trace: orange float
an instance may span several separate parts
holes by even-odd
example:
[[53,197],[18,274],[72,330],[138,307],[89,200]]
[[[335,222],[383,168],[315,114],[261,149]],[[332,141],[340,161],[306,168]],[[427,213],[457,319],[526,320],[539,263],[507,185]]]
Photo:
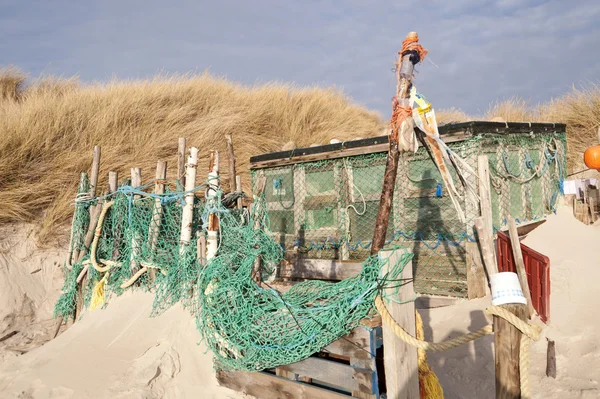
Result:
[[584,152],[584,161],[586,166],[592,169],[596,169],[596,170],[600,171],[600,145],[596,145],[589,148]]

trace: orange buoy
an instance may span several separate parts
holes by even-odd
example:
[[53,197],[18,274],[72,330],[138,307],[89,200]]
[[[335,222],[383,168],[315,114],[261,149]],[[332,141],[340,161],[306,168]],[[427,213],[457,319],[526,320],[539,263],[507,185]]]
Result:
[[588,148],[584,153],[584,161],[586,166],[592,169],[596,169],[596,170],[600,171],[600,145],[596,145]]

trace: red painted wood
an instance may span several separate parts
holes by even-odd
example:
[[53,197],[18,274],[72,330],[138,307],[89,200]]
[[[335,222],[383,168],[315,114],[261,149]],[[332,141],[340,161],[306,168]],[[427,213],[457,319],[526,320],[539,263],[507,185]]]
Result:
[[[547,322],[550,314],[550,259],[546,256],[520,243],[527,276],[528,283],[531,293],[533,307],[538,313],[542,322]],[[516,272],[516,268],[509,236],[505,233],[499,231],[497,237],[498,270],[501,272]]]

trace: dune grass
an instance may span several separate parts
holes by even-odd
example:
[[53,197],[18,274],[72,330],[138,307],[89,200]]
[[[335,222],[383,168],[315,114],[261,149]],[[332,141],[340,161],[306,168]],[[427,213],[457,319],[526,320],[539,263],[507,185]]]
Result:
[[[144,181],[153,180],[157,159],[168,161],[168,178],[176,178],[177,137],[186,137],[188,146],[197,146],[200,151],[199,180],[208,172],[208,152],[213,149],[225,151],[225,134],[232,135],[237,158],[245,189],[249,190],[248,163],[250,156],[278,150],[289,140],[301,147],[315,143],[326,144],[333,138],[342,140],[380,135],[384,126],[378,115],[349,102],[345,96],[334,89],[306,88],[277,83],[248,87],[235,84],[206,74],[181,76],[159,77],[145,81],[124,81],[105,84],[79,85],[76,81],[48,78],[35,81],[25,88],[22,75],[13,69],[5,72],[0,80],[2,97],[0,105],[0,223],[23,221],[40,221],[39,241],[51,244],[57,226],[68,220],[72,210],[71,205],[80,170],[89,170],[93,145],[102,146],[102,155],[100,187],[106,187],[108,170],[117,170],[121,179],[129,176],[131,167],[141,167]],[[227,168],[223,167],[223,181],[228,181]]]
[[[354,104],[342,93],[332,88],[305,87],[276,83],[254,86],[243,86],[207,74],[157,77],[140,81],[115,81],[104,84],[81,84],[75,79],[44,77],[28,82],[25,75],[15,68],[0,70],[0,223],[39,222],[38,241],[52,246],[65,237],[56,234],[57,228],[69,220],[72,210],[71,204],[80,171],[89,170],[93,145],[102,146],[102,158],[100,187],[106,187],[108,170],[117,170],[121,180],[129,176],[131,167],[141,167],[144,181],[153,179],[157,159],[168,161],[168,178],[176,178],[177,137],[186,137],[188,145],[200,148],[200,177],[208,169],[208,151],[215,149],[225,152],[225,135],[232,134],[238,163],[245,190],[249,192],[248,163],[250,156],[280,150],[285,143],[292,141],[299,147],[327,143],[333,138],[344,140],[381,135],[387,123],[377,114]],[[574,89],[562,97],[534,107],[518,97],[491,105],[483,116],[472,117],[457,109],[440,110],[436,113],[440,124],[496,118],[507,121],[530,121],[563,122],[568,124],[569,171],[584,169],[581,152],[598,141],[596,132],[600,123],[600,87],[590,84],[586,89]],[[227,167],[222,167],[223,182],[228,187]]]

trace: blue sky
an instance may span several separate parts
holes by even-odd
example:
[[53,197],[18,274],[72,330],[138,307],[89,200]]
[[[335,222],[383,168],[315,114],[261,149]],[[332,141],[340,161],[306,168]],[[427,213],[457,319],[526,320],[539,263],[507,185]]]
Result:
[[106,81],[114,77],[122,79],[145,78],[158,72],[177,73],[208,71],[247,84],[275,81],[294,82],[298,84],[334,86],[344,91],[355,101],[388,116],[395,85],[392,69],[396,54],[407,31],[418,31],[422,45],[430,51],[427,62],[417,68],[416,87],[438,108],[460,108],[471,114],[483,113],[490,103],[517,95],[536,103],[568,91],[572,86],[600,82],[600,1],[503,1],[429,0],[425,2],[358,0],[334,1],[99,1],[95,2],[0,0],[0,65],[15,65],[34,77],[42,73],[66,76],[79,75],[83,81]]

